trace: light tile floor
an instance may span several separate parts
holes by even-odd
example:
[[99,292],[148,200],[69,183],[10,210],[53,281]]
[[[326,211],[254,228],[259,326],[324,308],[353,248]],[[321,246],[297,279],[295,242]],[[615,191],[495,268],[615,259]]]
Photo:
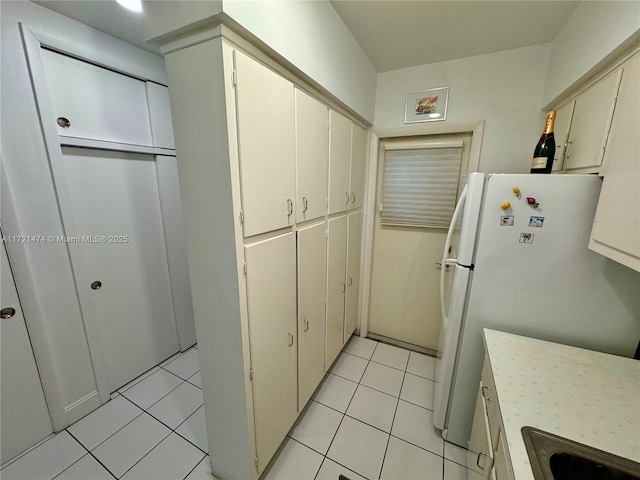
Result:
[[[431,424],[435,359],[370,340],[353,336],[296,423],[263,476],[264,480],[337,480],[340,473],[351,480],[419,480],[471,480],[476,475],[465,467],[466,450],[443,441]],[[210,480],[208,452],[197,350],[193,348],[169,359],[116,392],[110,401],[89,415],[2,468],[0,478],[4,480],[49,480],[54,479],[102,480],[117,478],[136,480]]]

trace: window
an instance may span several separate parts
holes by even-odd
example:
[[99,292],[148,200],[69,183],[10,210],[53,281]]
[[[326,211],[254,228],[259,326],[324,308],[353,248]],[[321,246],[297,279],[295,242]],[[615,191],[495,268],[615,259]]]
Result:
[[410,143],[395,143],[385,145],[385,152],[381,201],[379,207],[382,225],[411,226],[439,228],[448,228],[455,207],[463,147],[463,141],[448,142]]

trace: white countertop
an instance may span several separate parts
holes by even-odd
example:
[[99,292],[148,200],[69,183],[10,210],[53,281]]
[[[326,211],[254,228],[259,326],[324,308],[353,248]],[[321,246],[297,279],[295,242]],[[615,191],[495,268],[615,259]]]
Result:
[[640,463],[640,361],[486,329],[484,329],[484,339],[492,370],[509,453],[516,480],[531,480],[533,476],[520,428],[528,425]]

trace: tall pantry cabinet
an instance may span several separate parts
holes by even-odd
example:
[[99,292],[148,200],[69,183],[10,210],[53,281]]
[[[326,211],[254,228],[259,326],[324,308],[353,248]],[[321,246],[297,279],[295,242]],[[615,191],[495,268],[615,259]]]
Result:
[[179,42],[163,47],[170,84],[177,150],[181,153],[180,178],[192,274],[193,290],[212,473],[219,478],[259,478],[357,324],[366,130],[325,102],[301,81],[240,40],[243,50],[221,36],[200,43]]

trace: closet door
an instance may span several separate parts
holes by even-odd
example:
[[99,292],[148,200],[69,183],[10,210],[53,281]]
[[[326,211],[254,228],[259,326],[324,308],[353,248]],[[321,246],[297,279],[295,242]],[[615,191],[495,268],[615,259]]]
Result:
[[352,134],[351,158],[350,181],[350,201],[349,208],[353,209],[362,207],[364,186],[365,163],[366,149],[366,131],[362,128],[354,124]]
[[239,152],[242,199],[242,206],[244,218],[244,236],[247,237],[292,225],[295,221],[295,121],[294,88],[292,83],[240,52],[235,50],[235,59],[237,82],[236,93]]
[[358,304],[360,277],[360,268],[362,229],[362,212],[359,211],[348,215],[347,265],[346,276],[345,322],[344,341],[345,344],[357,327],[358,319]]
[[115,390],[158,364],[178,351],[178,345],[155,161],[153,156],[120,152],[63,147],[62,157],[66,187],[58,178],[55,185],[68,195],[68,202],[63,203],[63,213],[66,231],[71,237],[68,241],[72,250],[77,285],[85,315],[90,314],[97,331],[105,363],[110,391]]
[[286,436],[297,415],[297,361],[296,330],[296,264],[295,237],[292,232],[245,247],[246,275],[251,360],[253,372],[253,395],[256,447],[259,462],[257,470],[262,471]]
[[325,296],[327,269],[326,238],[326,222],[318,224],[299,230],[297,234],[298,276],[298,401],[299,409],[303,408],[324,376],[324,356],[326,324],[325,319]]
[[301,222],[318,218],[324,216],[327,210],[328,166],[329,133],[328,124],[328,107],[301,91],[296,89],[296,134],[297,186],[297,221]]
[[347,210],[350,202],[350,166],[351,144],[351,129],[352,124],[350,120],[331,109],[330,114],[330,145],[329,168],[329,214],[339,213]]
[[0,404],[1,436],[0,447],[0,464],[5,462],[43,439],[53,431],[46,403],[21,307],[4,244],[3,242],[1,256],[1,300],[2,318],[0,318],[0,359],[2,370],[0,377],[0,393],[2,400]]
[[327,282],[327,313],[326,326],[325,369],[329,368],[341,350],[344,344],[344,313],[346,284],[345,279],[347,235],[347,215],[328,220],[328,254],[327,261],[328,265]]

